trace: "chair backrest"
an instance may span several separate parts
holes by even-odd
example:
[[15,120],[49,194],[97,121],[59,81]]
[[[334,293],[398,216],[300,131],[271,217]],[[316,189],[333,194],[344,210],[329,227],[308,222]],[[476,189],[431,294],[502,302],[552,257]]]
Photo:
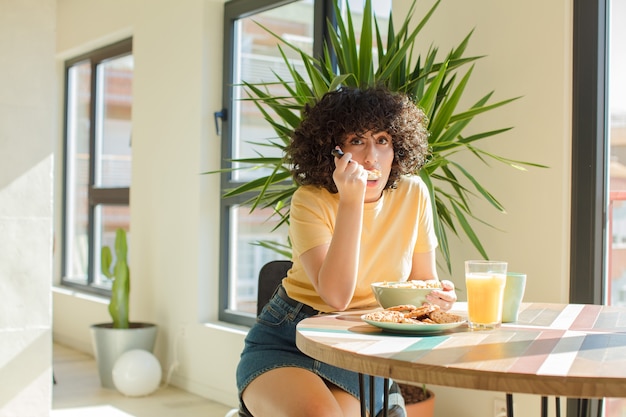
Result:
[[259,314],[265,305],[266,305],[283,278],[287,276],[287,271],[292,267],[292,262],[288,260],[275,260],[269,262],[262,267],[259,273],[258,282],[257,309],[257,315]]

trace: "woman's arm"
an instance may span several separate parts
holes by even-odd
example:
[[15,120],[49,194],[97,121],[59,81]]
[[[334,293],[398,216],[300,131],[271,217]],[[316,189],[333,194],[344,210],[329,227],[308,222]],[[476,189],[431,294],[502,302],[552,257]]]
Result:
[[314,287],[324,302],[334,309],[340,311],[345,310],[352,299],[356,286],[358,271],[365,190],[367,179],[365,170],[356,163],[350,161],[351,154],[347,153],[345,158],[335,158],[336,168],[333,177],[339,191],[339,201],[334,230],[330,244],[318,246],[307,251],[300,255],[300,260],[307,275],[311,280]]
[[435,250],[427,252],[413,254],[411,274],[407,280],[421,280],[438,279],[438,276],[436,268],[436,261]]
[[[434,250],[424,253],[414,253],[413,257],[411,274],[408,280],[419,280],[438,279],[436,267],[436,260],[435,251]],[[426,298],[429,303],[439,305],[443,311],[449,310],[457,299],[454,284],[449,280],[442,280],[442,290],[433,290]]]

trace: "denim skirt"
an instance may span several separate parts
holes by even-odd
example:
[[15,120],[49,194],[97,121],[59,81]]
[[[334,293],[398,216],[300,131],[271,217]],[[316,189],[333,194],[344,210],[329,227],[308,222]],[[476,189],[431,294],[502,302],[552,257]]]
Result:
[[[275,293],[257,318],[257,322],[249,331],[245,340],[245,344],[237,370],[236,375],[239,397],[241,402],[242,393],[251,381],[262,374],[270,370],[283,367],[294,367],[306,369],[349,393],[359,399],[359,378],[357,373],[326,364],[310,357],[301,352],[296,345],[296,326],[298,322],[310,316],[301,311],[301,303],[294,307],[288,303]],[[375,412],[369,415],[376,415],[383,407],[383,378],[375,378]],[[365,377],[365,384],[366,402],[369,407],[369,377]]]

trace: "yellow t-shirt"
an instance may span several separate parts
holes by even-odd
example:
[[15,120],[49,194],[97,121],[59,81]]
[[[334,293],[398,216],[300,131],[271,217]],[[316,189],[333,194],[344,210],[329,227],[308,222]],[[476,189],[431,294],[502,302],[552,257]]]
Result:
[[[364,308],[376,304],[370,284],[379,281],[405,281],[411,272],[413,254],[432,251],[438,245],[432,222],[432,211],[427,187],[418,176],[407,176],[400,179],[397,189],[385,190],[378,201],[364,204],[364,211],[357,283],[356,289],[348,308]],[[293,266],[282,283],[290,297],[323,312],[333,311],[316,292],[299,259],[300,254],[320,245],[330,243],[334,230],[339,198],[339,194],[332,194],[323,188],[314,186],[302,186],[297,189],[292,198],[290,212],[290,236],[293,254]]]

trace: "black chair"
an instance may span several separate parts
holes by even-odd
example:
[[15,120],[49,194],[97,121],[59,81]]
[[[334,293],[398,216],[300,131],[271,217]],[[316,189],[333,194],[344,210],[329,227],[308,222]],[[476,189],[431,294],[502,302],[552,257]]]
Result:
[[283,278],[287,276],[287,271],[292,267],[292,262],[287,260],[275,260],[269,262],[262,267],[259,273],[258,282],[257,307],[257,315],[259,315],[263,308],[268,302],[281,282]]
[[[259,272],[258,280],[257,299],[257,316],[259,315],[265,305],[267,304],[281,282],[283,278],[287,276],[287,271],[292,267],[292,262],[288,260],[276,260],[266,263]],[[226,417],[233,417],[237,416],[242,417],[253,417],[240,407],[239,409],[235,409],[227,413]]]
[[[287,260],[275,260],[269,262],[262,267],[259,273],[258,282],[257,305],[257,316],[259,315],[263,308],[268,302],[282,281],[287,275],[288,270],[292,267],[292,262]],[[227,415],[227,417],[235,416],[244,417],[253,417],[240,407],[238,410],[231,410]],[[399,389],[397,383],[393,382],[393,387],[391,390],[399,393]],[[386,417],[387,413],[383,410],[382,414]]]

